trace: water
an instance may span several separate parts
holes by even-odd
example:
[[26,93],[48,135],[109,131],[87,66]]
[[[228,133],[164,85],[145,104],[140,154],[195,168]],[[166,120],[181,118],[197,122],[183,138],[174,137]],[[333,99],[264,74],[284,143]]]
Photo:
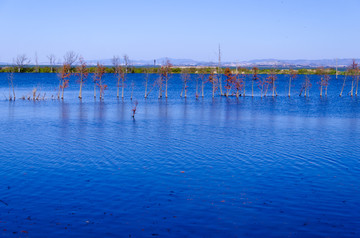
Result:
[[[82,102],[77,99],[78,85],[72,81],[66,90],[64,101],[50,100],[51,95],[56,95],[57,79],[54,74],[15,74],[16,96],[30,95],[33,87],[46,94],[47,101],[18,100],[11,102],[4,100],[8,93],[6,74],[0,74],[0,124],[0,152],[0,237],[187,237],[358,237],[360,233],[360,168],[359,164],[360,102],[356,97],[338,97],[343,79],[331,79],[327,98],[320,98],[316,75],[311,77],[313,86],[307,99],[297,96],[303,79],[301,75],[294,83],[291,99],[287,97],[287,76],[280,76],[277,85],[278,97],[260,97],[258,88],[254,97],[211,98],[211,85],[206,85],[204,98],[196,100],[194,96],[195,81],[190,83],[188,100],[179,97],[182,86],[178,75],[174,75],[169,84],[169,98],[158,100],[156,88],[152,91],[148,99],[144,99],[143,75],[128,75],[124,101],[116,99],[115,81],[111,75],[104,77],[109,86],[103,102],[93,99],[93,85],[90,78],[86,84]],[[132,117],[131,81],[135,82],[134,97],[139,103],[134,121]],[[251,94],[251,83],[247,82],[247,95]],[[349,82],[344,90],[345,94],[350,90]]]

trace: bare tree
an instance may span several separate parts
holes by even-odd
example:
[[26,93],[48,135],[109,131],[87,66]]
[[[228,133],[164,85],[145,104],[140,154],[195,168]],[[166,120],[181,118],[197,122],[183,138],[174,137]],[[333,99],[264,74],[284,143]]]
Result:
[[37,52],[35,52],[35,60],[34,58],[35,62],[35,72],[38,73],[39,72],[39,68],[38,57]]
[[254,84],[254,81],[260,80],[260,78],[258,74],[258,70],[260,70],[256,67],[253,67],[252,69],[253,73],[252,82],[252,97],[254,97],[254,86],[253,88]]
[[125,54],[123,57],[124,61],[124,73],[122,75],[122,98],[124,98],[124,90],[126,77],[128,72],[128,68],[130,61],[128,55]]
[[291,95],[291,82],[295,80],[297,76],[297,71],[293,70],[294,69],[290,69],[289,74],[289,82],[288,97],[292,96]]
[[79,95],[78,98],[81,99],[82,99],[82,87],[87,77],[88,77],[89,71],[87,67],[86,63],[82,57],[79,58],[79,63],[80,63],[76,68],[76,76],[78,77],[78,81],[80,85]]
[[[198,79],[200,79],[201,83],[201,96],[204,97],[204,87],[207,80],[205,76],[206,73],[205,68],[201,68],[200,70],[199,68],[198,75]],[[198,97],[198,85],[197,83],[196,93],[196,97]]]
[[9,99],[10,101],[13,100],[15,101],[16,96],[15,93],[13,81],[14,77],[14,74],[12,70],[9,73],[7,79],[8,77],[9,89]]
[[73,51],[68,51],[64,56],[64,64],[66,64],[70,65],[70,67],[78,60],[79,56],[78,54],[77,54]]
[[165,65],[164,65],[160,68],[161,76],[162,77],[164,82],[165,82],[165,97],[168,98],[168,82],[170,78],[172,65],[169,59],[166,59]]
[[59,78],[59,86],[58,99],[60,99],[60,92],[61,94],[61,99],[65,98],[64,97],[64,89],[68,87],[69,85],[69,79],[71,75],[70,70],[70,65],[68,64],[63,64],[63,65],[59,70],[58,76]]
[[96,70],[95,68],[94,79],[95,81],[97,86],[99,87],[100,93],[100,100],[102,100],[104,95],[104,91],[107,89],[107,85],[105,83],[104,85],[103,77],[105,73],[106,68],[98,62],[97,65]]
[[215,77],[214,72],[211,72],[209,76],[208,80],[212,85],[212,98],[214,98],[215,91],[217,90],[218,79],[219,78]]
[[53,71],[53,69],[56,63],[56,56],[53,54],[48,55],[47,58],[49,59],[51,74]]
[[223,96],[222,85],[222,74],[221,70],[222,72],[221,63],[221,52],[220,43],[219,45],[218,60],[218,71],[217,73],[219,85],[220,91],[220,95]]
[[125,54],[123,57],[124,61],[125,71],[125,73],[128,73],[128,67],[130,63],[130,61],[129,56]]
[[19,55],[14,59],[14,63],[18,69],[18,72],[21,72],[24,67],[31,62],[30,58],[29,58],[24,54],[20,55]]
[[188,87],[187,83],[190,81],[190,77],[189,70],[187,68],[183,68],[185,69],[182,69],[181,76],[183,83],[183,88],[180,95],[182,97],[184,91],[184,97],[187,98],[187,91]]
[[[125,76],[123,67],[120,64],[120,58],[117,56],[113,56],[112,63],[114,67],[114,73],[117,79],[117,98],[119,98],[119,95],[120,81],[125,78],[123,77]],[[125,82],[121,83],[124,84],[124,83]],[[122,96],[123,98],[123,95]]]
[[147,93],[148,86],[149,76],[149,70],[148,68],[144,68],[143,72],[145,76],[145,92],[144,96],[146,100],[148,94]]

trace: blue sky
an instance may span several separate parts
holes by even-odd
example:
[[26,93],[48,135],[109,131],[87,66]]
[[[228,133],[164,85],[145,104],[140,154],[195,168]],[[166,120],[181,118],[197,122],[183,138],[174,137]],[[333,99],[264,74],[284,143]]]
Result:
[[163,57],[216,61],[218,44],[221,44],[223,61],[237,61],[268,58],[289,59],[360,58],[360,23],[358,13],[360,6],[360,0],[250,0],[246,1],[224,0],[220,1],[186,0],[133,0],[129,1],[117,0],[94,1],[90,0],[55,1],[43,0],[32,1],[28,0],[0,0],[0,11],[1,33],[0,42],[0,61],[10,61],[19,54],[26,54],[33,59],[36,51],[40,61],[46,61],[46,55],[52,53],[61,59],[66,51],[72,50],[81,54],[86,59],[106,59],[116,55],[128,54],[131,59],[151,59]]

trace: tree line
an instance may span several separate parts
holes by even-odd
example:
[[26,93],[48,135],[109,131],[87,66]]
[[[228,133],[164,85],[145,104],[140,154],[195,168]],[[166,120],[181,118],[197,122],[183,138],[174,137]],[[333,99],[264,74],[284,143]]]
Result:
[[[47,55],[49,65],[39,65],[37,53],[35,56],[33,61],[25,54],[18,55],[13,61],[11,65],[0,66],[0,73],[7,73],[11,72],[24,73],[58,73],[61,69],[62,65],[65,63],[70,65],[70,70],[74,71],[76,65],[80,63],[79,59],[82,58],[73,51],[69,51],[63,56],[62,60],[58,58],[53,54]],[[258,67],[258,74],[288,74],[292,71],[296,71],[299,74],[317,74],[317,68],[278,69],[280,68],[264,68]],[[179,67],[174,66],[170,69],[172,74],[180,74],[183,72],[183,68],[187,68],[187,71],[191,74],[195,74],[199,72],[199,69],[205,70],[209,74],[216,68],[219,70],[225,70],[221,67],[199,66],[185,66]],[[161,65],[156,66],[152,65],[137,67],[133,66],[128,59],[127,66],[127,73],[144,73],[144,71],[148,71],[150,73],[158,73]],[[229,67],[232,72],[240,72],[243,74],[251,74],[254,67]],[[325,68],[329,75],[345,75],[345,70],[338,71],[334,68]],[[105,66],[105,73],[115,73],[116,70],[113,64]],[[87,66],[89,73],[96,73],[96,65],[91,66]]]

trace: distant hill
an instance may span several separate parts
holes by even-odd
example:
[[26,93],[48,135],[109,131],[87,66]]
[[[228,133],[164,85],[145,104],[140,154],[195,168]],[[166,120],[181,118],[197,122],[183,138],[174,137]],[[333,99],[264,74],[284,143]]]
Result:
[[[229,61],[221,62],[221,66],[225,66],[236,67],[234,66],[249,67],[255,66],[264,67],[286,67],[284,68],[293,67],[317,67],[321,66],[326,67],[335,67],[337,63],[338,67],[344,67],[348,66],[352,63],[353,59],[348,58],[346,59],[338,59],[336,63],[336,59],[328,59],[310,60],[304,59],[290,60],[268,59],[256,59],[247,61],[233,62]],[[152,66],[155,64],[157,66],[163,65],[167,59],[175,66],[216,66],[219,64],[216,62],[202,61],[198,61],[190,59],[160,58],[153,60],[132,60],[130,57],[130,64],[134,66]],[[112,66],[112,59],[101,59],[99,60],[88,60],[86,61],[88,65],[92,66],[97,64],[97,62],[107,66]],[[0,62],[0,66],[10,65],[12,63],[4,62]],[[48,62],[41,62],[40,65],[48,65]],[[360,59],[356,59],[355,58],[356,62],[360,62]]]
[[[338,67],[343,67],[347,66],[351,64],[353,59],[338,59],[336,63],[336,59],[329,59],[309,60],[305,59],[289,60],[267,59],[257,59],[253,60],[237,62],[231,62],[227,61],[225,62],[221,62],[222,66],[241,66],[248,67],[253,66],[276,67],[317,67],[321,66],[328,67],[334,67],[338,64]],[[155,63],[157,66],[162,65],[166,62],[166,59],[169,59],[172,64],[176,66],[217,66],[217,62],[198,61],[190,59],[159,58],[155,59]],[[130,63],[135,66],[154,65],[154,60],[132,60],[131,59]],[[86,62],[90,65],[94,65],[98,62],[105,65],[112,65],[111,59],[105,59],[103,60],[90,60]],[[360,59],[354,59],[359,63]]]

